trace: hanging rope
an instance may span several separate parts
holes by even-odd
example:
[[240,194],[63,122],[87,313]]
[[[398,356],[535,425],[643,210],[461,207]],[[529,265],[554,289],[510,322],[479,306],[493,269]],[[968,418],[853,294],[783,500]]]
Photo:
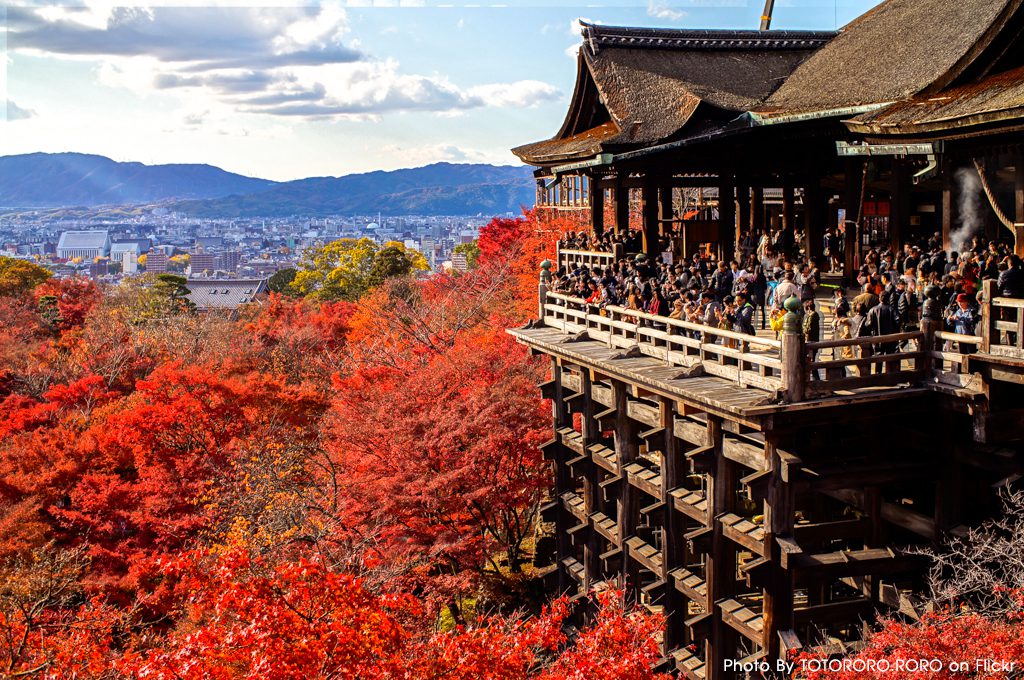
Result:
[[974,166],[978,174],[984,192],[994,213],[1003,225],[1015,233],[1013,222],[1009,220],[1000,208],[997,203],[986,178],[983,164],[976,158],[973,159]]

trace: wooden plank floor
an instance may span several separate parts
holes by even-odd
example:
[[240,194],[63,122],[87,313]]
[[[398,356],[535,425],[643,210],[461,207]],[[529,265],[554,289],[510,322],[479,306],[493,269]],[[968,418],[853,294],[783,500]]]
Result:
[[827,407],[866,401],[905,398],[915,394],[927,392],[927,388],[884,388],[857,394],[820,398],[794,404],[776,403],[774,394],[754,387],[745,387],[721,377],[704,375],[684,378],[684,369],[667,365],[655,357],[613,358],[624,353],[621,348],[609,348],[606,344],[590,340],[565,342],[570,336],[555,328],[542,327],[530,329],[510,329],[506,331],[521,343],[553,356],[560,357],[577,364],[667,397],[688,401],[713,412],[753,421],[759,418],[786,410]]

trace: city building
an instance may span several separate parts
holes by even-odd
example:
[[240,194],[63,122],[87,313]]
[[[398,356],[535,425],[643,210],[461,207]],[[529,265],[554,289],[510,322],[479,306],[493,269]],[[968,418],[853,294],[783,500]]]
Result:
[[196,307],[198,311],[221,310],[236,310],[242,305],[256,301],[264,297],[267,291],[266,279],[228,279],[224,280],[210,279],[189,279],[187,285],[190,292],[187,297]]
[[89,261],[101,257],[105,257],[110,253],[111,243],[108,231],[90,230],[88,231],[66,231],[61,233],[57,248],[57,257],[64,259],[78,259],[84,261]]

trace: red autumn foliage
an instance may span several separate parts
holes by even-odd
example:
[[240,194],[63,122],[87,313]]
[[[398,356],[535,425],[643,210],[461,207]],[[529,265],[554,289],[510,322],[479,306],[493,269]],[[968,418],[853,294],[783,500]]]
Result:
[[[884,621],[881,630],[871,635],[865,648],[856,654],[836,661],[837,666],[821,668],[822,657],[811,652],[796,658],[798,676],[812,680],[902,680],[910,677],[925,680],[945,680],[951,678],[1016,678],[1020,668],[1024,667],[1024,626],[1020,620],[995,620],[972,613],[962,614],[946,610],[925,614],[919,623],[908,623],[892,620]],[[964,664],[965,672],[955,672],[950,664]],[[930,663],[924,669],[919,665],[922,660]]]
[[504,552],[510,568],[517,571],[522,546],[539,493],[548,480],[537,447],[543,442],[546,419],[536,394],[537,366],[522,357],[506,334],[493,332],[462,335],[448,352],[424,364],[411,363],[405,371],[389,368],[365,369],[337,383],[338,392],[333,413],[331,454],[339,490],[351,524],[377,532],[388,548],[387,558],[408,563],[411,571],[446,592],[466,585],[469,574],[494,561],[496,551]]

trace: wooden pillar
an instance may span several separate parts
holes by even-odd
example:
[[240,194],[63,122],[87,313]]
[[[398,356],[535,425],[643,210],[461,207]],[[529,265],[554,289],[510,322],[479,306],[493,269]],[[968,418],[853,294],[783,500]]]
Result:
[[622,184],[622,178],[616,177],[614,188],[613,187],[615,212],[615,231],[616,235],[624,235],[628,233],[629,227],[629,189]]
[[782,388],[786,402],[791,403],[802,401],[805,395],[808,378],[807,355],[805,341],[801,326],[802,315],[799,311],[800,303],[796,302],[795,309],[791,309],[791,305],[784,301],[782,303],[787,311],[783,321],[782,346],[781,350],[782,364]]
[[[561,562],[572,555],[572,546],[568,531],[574,524],[574,519],[562,503],[558,502],[555,521],[556,527],[556,559],[559,593],[565,593],[576,583],[566,572]],[[553,356],[551,362],[551,371],[554,384],[554,397],[552,401],[552,412],[554,429],[571,426],[572,419],[565,402],[566,395],[562,380],[562,368]],[[567,464],[567,448],[560,445],[557,449],[554,463],[555,473],[555,499],[560,499],[562,493],[573,490],[574,486],[571,471]]]
[[765,228],[764,197],[763,187],[756,186],[752,188],[750,203],[750,220],[751,229],[756,233],[762,232]]
[[804,192],[804,249],[808,257],[816,258],[819,268],[824,269],[826,264],[823,257],[824,237],[827,226],[827,204],[828,196],[821,188],[819,180],[812,180],[806,184]]
[[846,162],[845,175],[845,192],[844,201],[846,213],[844,248],[845,253],[844,276],[847,285],[851,285],[855,280],[859,249],[859,226],[864,174],[865,161],[857,158],[848,158]]
[[944,250],[948,251],[952,249],[951,235],[953,229],[952,225],[953,221],[953,170],[952,165],[948,158],[944,158],[942,164],[943,185],[942,194],[942,246]]
[[[600,429],[595,417],[595,403],[592,396],[592,379],[589,371],[583,369],[581,383],[583,402],[581,418],[583,446],[587,447],[600,439]],[[591,528],[586,529],[586,542],[584,546],[584,590],[589,591],[593,584],[601,580],[600,549],[600,536]],[[598,509],[600,491],[597,467],[592,464],[586,467],[583,492],[584,510],[587,518]]]
[[642,185],[641,212],[643,224],[643,251],[652,263],[661,256],[658,216],[657,186],[648,180]]
[[771,562],[769,582],[763,592],[764,633],[769,661],[778,658],[780,651],[779,632],[793,629],[793,573],[782,566],[782,547],[777,538],[792,539],[794,520],[794,488],[784,477],[781,458],[778,453],[774,436],[770,432],[766,439],[765,452],[770,476],[765,506],[765,541]]
[[795,245],[795,229],[796,229],[794,212],[795,208],[794,189],[790,181],[786,180],[783,186],[782,197],[783,204],[782,209],[782,229],[785,233],[784,242]]
[[600,179],[596,177],[590,177],[590,190],[589,194],[590,202],[592,227],[595,235],[600,238],[604,232],[605,189],[600,187]]
[[736,509],[737,472],[735,463],[723,455],[722,418],[708,414],[707,420],[708,443],[714,448],[714,468],[708,479],[708,516],[713,530],[711,551],[706,554],[706,590],[712,621],[711,637],[707,640],[705,666],[708,680],[719,680],[733,676],[723,668],[723,661],[728,658],[735,658],[737,647],[737,633],[723,621],[715,603],[722,599],[731,598],[736,592],[737,550],[735,544],[722,532],[722,524],[716,518],[722,514],[732,512]]
[[718,242],[718,256],[721,261],[730,259],[735,250],[734,238],[736,225],[735,185],[732,178],[723,175],[719,184],[719,209]]
[[669,186],[663,186],[658,190],[659,200],[659,232],[663,235],[670,233],[673,226],[674,215],[673,198],[673,187]]
[[[617,506],[617,521],[622,548],[625,553],[627,549],[625,543],[626,539],[633,535],[639,519],[637,490],[626,479],[625,468],[637,459],[639,452],[636,427],[628,414],[629,386],[619,381],[613,381],[612,386],[615,415],[614,445],[618,460],[618,466],[622,478]],[[636,596],[638,573],[637,563],[627,554],[623,556],[620,586],[631,600]]]
[[892,161],[892,176],[890,180],[890,213],[889,220],[890,246],[895,253],[901,246],[905,237],[904,229],[908,226],[910,214],[910,200],[911,184],[906,162],[895,157]]
[[664,432],[664,441],[662,445],[661,500],[666,506],[662,550],[664,570],[667,579],[664,611],[666,618],[663,647],[666,652],[686,642],[687,599],[675,588],[670,572],[685,565],[685,555],[684,524],[680,515],[673,507],[673,499],[669,493],[682,484],[685,473],[682,452],[674,432],[675,405],[673,400],[662,397],[659,402],[660,412],[660,425]]
[[[752,201],[750,197],[750,187],[741,183],[737,188],[738,218],[736,224],[735,237],[737,260],[742,256],[742,249],[740,246],[743,236],[748,233],[753,233],[751,224],[752,206]],[[745,263],[741,262],[741,266]]]

